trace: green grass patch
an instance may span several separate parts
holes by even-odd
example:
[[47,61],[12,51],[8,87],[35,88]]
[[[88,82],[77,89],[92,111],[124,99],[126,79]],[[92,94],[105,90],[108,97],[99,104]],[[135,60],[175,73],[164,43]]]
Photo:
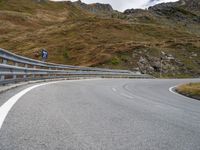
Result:
[[120,59],[116,57],[114,57],[113,59],[112,57],[111,64],[114,65],[118,65],[120,63]]

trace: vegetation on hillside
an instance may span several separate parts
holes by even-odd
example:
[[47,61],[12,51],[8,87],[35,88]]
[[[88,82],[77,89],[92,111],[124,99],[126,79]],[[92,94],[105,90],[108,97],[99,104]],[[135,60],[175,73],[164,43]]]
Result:
[[[132,20],[122,17],[106,17],[97,16],[77,7],[70,2],[53,2],[45,1],[39,2],[36,0],[0,0],[0,47],[22,55],[36,59],[40,59],[37,54],[39,54],[42,48],[46,48],[49,52],[49,61],[58,63],[87,66],[93,66],[109,68],[126,69],[134,70],[139,68],[143,73],[150,73],[154,75],[158,75],[160,71],[160,58],[165,57],[163,64],[163,74],[170,76],[180,76],[183,74],[190,76],[200,76],[200,34],[190,30],[192,26],[198,26],[195,24],[190,24],[186,26],[181,23],[175,23],[159,21],[155,18],[150,16],[146,17],[138,17]],[[161,52],[165,52],[165,56],[161,56]],[[141,59],[144,59],[143,63],[139,63]],[[169,56],[175,58],[169,60]]]
[[182,85],[178,87],[177,87],[176,91],[177,89],[177,93],[178,92],[189,97],[194,98],[200,100],[200,83],[191,83],[183,85]]

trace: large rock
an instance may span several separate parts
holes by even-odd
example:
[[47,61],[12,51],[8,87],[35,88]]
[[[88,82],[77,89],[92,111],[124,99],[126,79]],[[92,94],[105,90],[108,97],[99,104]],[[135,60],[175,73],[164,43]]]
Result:
[[176,60],[174,56],[170,54],[165,53],[161,53],[161,54],[160,58],[154,56],[144,55],[146,56],[141,56],[137,64],[139,68],[142,73],[153,74],[159,74],[157,73],[176,75],[174,74],[191,73],[191,71],[186,68],[185,68],[184,64],[183,64],[178,60]]

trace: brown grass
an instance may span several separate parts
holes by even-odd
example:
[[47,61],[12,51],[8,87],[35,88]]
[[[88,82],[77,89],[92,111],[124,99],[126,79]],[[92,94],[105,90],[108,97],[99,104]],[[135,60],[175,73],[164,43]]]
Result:
[[[119,19],[97,17],[77,8],[69,3],[55,3],[53,2],[37,3],[32,0],[0,0],[0,47],[25,56],[36,59],[42,59],[39,57],[35,57],[34,52],[38,51],[43,48],[46,48],[49,52],[49,57],[48,61],[58,63],[88,66],[95,66],[113,68],[132,69],[138,67],[137,64],[140,56],[148,55],[156,57],[159,57],[159,51],[164,51],[176,57],[176,59],[182,61],[186,68],[190,68],[193,72],[198,72],[200,64],[198,58],[200,56],[199,45],[200,38],[195,34],[188,32],[185,28],[178,26],[170,27],[167,25],[151,22],[145,23],[138,21],[133,23]],[[188,59],[192,52],[195,52],[198,56],[191,59]]]
[[200,83],[191,83],[183,85],[180,86],[176,89],[177,91],[178,92],[189,97],[190,97],[200,100]]

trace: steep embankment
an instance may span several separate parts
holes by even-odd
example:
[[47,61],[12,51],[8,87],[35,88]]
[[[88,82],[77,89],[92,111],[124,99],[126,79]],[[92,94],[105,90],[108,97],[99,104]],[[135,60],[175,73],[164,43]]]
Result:
[[[86,7],[81,7],[69,2],[60,2],[58,3],[46,1],[28,0],[1,0],[0,3],[0,33],[0,47],[32,58],[39,59],[39,49],[46,48],[49,52],[49,61],[59,63],[79,65],[104,67],[126,69],[135,69],[139,68],[142,72],[158,75],[161,69],[160,60],[162,56],[162,72],[167,76],[199,76],[200,59],[199,58],[200,54],[199,33],[192,30],[198,28],[198,22],[187,22],[170,17],[165,16],[158,14],[156,10],[143,11],[139,10],[140,13],[121,13],[111,10],[110,6],[106,5],[93,5]],[[105,16],[107,10],[109,15]],[[93,9],[101,9],[95,11]],[[95,12],[91,14],[91,10]]]

